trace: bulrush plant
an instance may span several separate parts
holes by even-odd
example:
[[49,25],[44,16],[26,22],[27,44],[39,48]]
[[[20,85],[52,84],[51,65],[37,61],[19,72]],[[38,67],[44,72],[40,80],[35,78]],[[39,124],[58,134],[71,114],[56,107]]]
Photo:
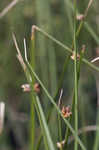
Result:
[[[84,15],[78,15],[77,7],[77,3],[76,0],[74,2],[74,6],[73,10],[74,14],[74,27],[73,40],[71,48],[65,45],[52,36],[41,28],[35,25],[32,26],[32,33],[31,40],[33,48],[31,48],[30,52],[32,55],[32,57],[30,57],[30,62],[28,61],[27,52],[26,40],[24,38],[24,53],[25,57],[24,59],[19,48],[15,35],[13,33],[13,39],[17,52],[17,57],[22,67],[24,72],[27,79],[27,84],[24,84],[21,86],[24,92],[30,92],[32,100],[31,105],[31,122],[32,126],[30,132],[31,136],[29,137],[31,138],[30,147],[31,150],[40,150],[40,144],[43,142],[46,150],[54,150],[58,149],[63,150],[69,149],[69,145],[73,140],[74,142],[74,150],[79,150],[79,146],[77,145],[80,145],[80,149],[85,150],[87,150],[87,146],[82,141],[79,136],[81,134],[90,130],[88,129],[92,129],[90,131],[96,130],[99,128],[95,126],[90,126],[81,129],[79,129],[78,108],[79,103],[78,102],[79,98],[78,97],[79,82],[80,76],[81,64],[83,63],[94,70],[98,72],[99,72],[99,68],[92,63],[96,61],[99,59],[99,58],[94,58],[91,62],[84,58],[84,55],[86,51],[86,49],[85,45],[82,45],[80,50],[78,50],[78,46],[77,44],[79,36],[80,33],[84,24],[89,8],[90,8],[93,1],[91,0],[90,0],[86,9],[84,13]],[[54,96],[51,96],[51,95],[35,71],[35,62],[32,62],[32,59],[35,60],[35,50],[34,41],[36,37],[34,32],[41,34],[62,48],[67,52],[69,53],[64,65],[66,68],[70,61],[73,61],[74,65],[74,85],[72,101],[70,105],[65,107],[63,104],[62,110],[60,105],[61,105],[63,90],[61,90],[61,89],[63,85],[64,71],[65,67],[63,67],[63,71],[62,71],[57,89]],[[58,139],[55,140],[58,142],[54,142],[53,137],[52,139],[52,134],[49,128],[49,121],[51,117],[51,116],[56,117],[56,115],[54,116],[53,110],[56,110],[58,117]],[[50,113],[46,112],[45,114],[40,98],[41,100],[40,94],[41,90],[47,97],[51,104],[50,106],[47,106],[50,111]],[[36,130],[36,124],[35,111],[33,110],[36,110],[39,121],[39,122],[41,129],[41,133],[39,133],[39,137],[38,140],[35,140]],[[65,137],[64,137],[62,129],[62,123],[63,121],[66,127],[65,133]],[[98,136],[96,136],[95,142],[95,146],[96,144],[98,148],[99,147],[97,142]],[[57,102],[59,94],[60,93],[59,101],[58,105]],[[73,120],[74,125],[73,127],[72,121]],[[96,145],[95,148],[92,150],[96,150]],[[77,24],[79,20],[79,25],[77,25]],[[43,140],[42,139],[43,136]]]

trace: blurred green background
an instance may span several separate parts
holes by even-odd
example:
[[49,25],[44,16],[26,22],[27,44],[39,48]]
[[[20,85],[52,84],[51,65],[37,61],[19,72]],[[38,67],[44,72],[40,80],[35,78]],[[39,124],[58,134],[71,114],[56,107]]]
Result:
[[[31,46],[30,42],[31,40],[31,29],[32,25],[37,25],[63,43],[72,48],[73,30],[73,13],[69,3],[72,4],[72,0],[19,0],[17,4],[2,17],[0,17],[0,101],[4,101],[6,105],[6,113],[3,133],[0,136],[0,150],[28,150],[29,142],[29,134],[30,102],[30,98],[29,94],[22,92],[21,85],[27,82],[22,69],[16,57],[16,51],[12,37],[12,32],[14,32],[16,36],[20,49],[24,57],[23,42],[24,37],[26,38],[28,53],[28,57],[30,54],[29,50]],[[69,54],[64,51],[64,49],[54,43],[42,35],[37,33],[35,44],[35,69],[44,84],[54,97],[58,84],[58,83],[66,57]],[[98,73],[94,71],[84,64],[82,65],[79,88],[79,127],[96,124],[97,102],[98,97],[99,93],[99,80]],[[99,55],[99,39],[95,40],[95,39],[88,31],[84,25],[82,29],[78,39],[78,49],[81,50],[82,45],[85,44],[86,48],[85,57],[90,61],[94,58]],[[74,82],[73,73],[73,62],[71,59],[64,75],[64,81],[62,86],[64,93],[63,91],[62,103],[65,105],[71,104],[72,97],[73,93]],[[99,35],[99,1],[95,0],[89,10],[87,15],[86,20],[90,26],[97,36]],[[91,150],[94,141],[95,131],[90,133],[86,133],[83,140],[87,139],[86,142],[87,148]],[[56,143],[58,138],[57,127],[57,121],[54,121],[55,118],[51,117],[52,120],[50,124],[53,138]],[[88,4],[89,0],[79,0],[77,3],[77,8],[80,13],[83,14]],[[0,13],[13,1],[11,0],[0,0]],[[48,102],[47,98],[42,96],[41,102],[44,106],[45,111],[47,111],[49,102]],[[39,127],[37,127],[36,136],[36,140],[38,139],[39,131]],[[52,122],[56,126],[53,130]],[[95,63],[95,65],[99,66],[99,63]],[[64,124],[63,126],[63,134],[64,132]],[[79,26],[79,20],[78,23]]]

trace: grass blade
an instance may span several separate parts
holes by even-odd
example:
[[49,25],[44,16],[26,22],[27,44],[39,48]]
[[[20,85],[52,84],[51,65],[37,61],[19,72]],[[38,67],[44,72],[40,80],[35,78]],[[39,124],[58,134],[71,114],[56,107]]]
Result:
[[54,145],[52,141],[50,133],[48,127],[45,117],[42,107],[40,103],[39,97],[37,95],[36,97],[35,106],[39,117],[40,123],[42,130],[43,135],[45,136],[45,140],[47,143],[49,150],[55,150]]

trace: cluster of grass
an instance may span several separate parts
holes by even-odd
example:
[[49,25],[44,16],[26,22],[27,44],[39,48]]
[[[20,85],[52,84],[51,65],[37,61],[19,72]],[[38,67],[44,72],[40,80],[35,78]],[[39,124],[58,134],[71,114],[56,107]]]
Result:
[[[94,39],[98,42],[98,38],[94,32],[91,28],[85,21],[88,11],[93,1],[90,0],[84,14],[82,15],[77,16],[77,3],[76,0],[75,0],[73,4],[69,2],[67,2],[72,8],[74,16],[73,23],[73,38],[72,47],[70,48],[65,45],[59,41],[49,34],[51,32],[50,29],[50,25],[47,29],[48,33],[45,30],[44,24],[42,24],[41,20],[42,20],[44,16],[43,17],[39,10],[43,8],[38,7],[37,9],[39,13],[38,14],[39,23],[42,28],[40,28],[36,26],[32,26],[32,47],[30,51],[31,51],[30,64],[27,57],[26,43],[24,42],[25,63],[24,63],[23,63],[23,59],[19,49],[16,42],[15,36],[13,34],[13,38],[18,52],[18,58],[22,66],[26,76],[28,82],[31,86],[31,118],[31,138],[30,149],[32,150],[34,149],[39,150],[42,140],[44,140],[44,145],[45,149],[51,150],[55,150],[57,146],[61,150],[68,148],[68,143],[72,135],[74,138],[74,144],[73,149],[75,150],[79,150],[78,146],[79,144],[82,150],[86,150],[87,148],[85,144],[80,139],[78,135],[79,134],[78,123],[79,122],[78,117],[79,112],[78,111],[78,90],[80,74],[81,66],[82,62],[83,62],[94,70],[99,71],[98,67],[93,65],[91,62],[87,61],[84,57],[85,50],[85,46],[82,46],[82,47],[79,54],[78,53],[78,48],[77,44],[78,44],[79,35],[84,25]],[[65,118],[61,111],[60,106],[55,102],[57,102],[57,98],[62,87],[64,76],[65,69],[67,69],[67,67],[71,58],[73,59],[74,63],[74,86],[72,103],[71,104],[72,116],[67,117]],[[44,60],[40,60],[40,65],[44,65],[44,69],[42,66],[41,68],[42,78],[42,82],[34,70],[35,68],[35,52],[34,41],[35,37],[34,32],[36,31],[40,32],[39,37],[37,43],[39,46],[39,51],[40,55],[42,55],[46,58],[46,50],[44,47],[44,42],[45,42],[44,38],[48,38],[51,41],[46,41],[50,44],[51,52],[48,52],[49,66],[49,75],[47,75],[48,73],[48,68],[47,61],[45,58]],[[56,74],[55,53],[53,49],[53,43],[51,42],[54,42],[64,49],[70,53],[67,58],[64,65],[59,81],[59,84],[57,84],[56,79]],[[57,113],[58,117],[58,139],[57,144],[53,142],[51,135],[48,125],[52,110],[55,109]],[[39,83],[45,94],[50,102],[52,103],[51,107],[47,105],[47,109],[50,109],[50,114],[46,115],[44,112],[43,107],[41,103],[40,97],[36,91],[33,87],[34,84],[35,86],[35,80]],[[39,135],[39,139],[36,145],[35,144],[34,139],[35,141],[35,127],[36,129],[35,122],[36,122],[35,115],[35,109],[40,123],[41,131]],[[54,96],[54,97],[50,95],[47,89],[44,85],[44,83],[47,87],[48,85],[49,76],[51,76],[51,82],[54,82],[54,86],[53,88],[53,83],[50,83],[51,88],[51,94],[56,96]],[[95,140],[93,149],[95,150],[98,149],[98,132],[97,132]],[[64,121],[66,128],[64,140],[63,137],[62,126],[61,121]],[[39,4],[36,6],[46,7],[47,11],[49,8],[48,4],[46,1],[44,5],[41,5],[40,1],[35,1]],[[50,14],[48,13],[49,14],[45,14],[45,20],[50,19]],[[77,22],[77,17],[80,23],[78,25]],[[44,95],[43,100],[47,99]],[[53,114],[54,119],[57,116]],[[74,129],[72,126],[72,121],[74,125]],[[83,129],[82,128],[81,134],[83,133]],[[25,64],[26,67],[27,68],[24,68],[24,64]],[[96,126],[97,130],[98,126]],[[56,93],[55,91],[56,88]],[[53,127],[53,122],[52,125]]]
[[[78,9],[78,1],[76,0],[73,1],[65,0],[61,3],[61,11],[63,14],[67,14],[68,21],[70,30],[68,36],[70,33],[71,39],[69,36],[67,37],[71,42],[69,44],[63,41],[60,36],[58,41],[53,35],[51,20],[50,2],[47,0],[43,0],[42,4],[40,0],[35,0],[35,6],[37,21],[37,26],[35,25],[32,26],[30,46],[26,46],[26,41],[24,38],[22,45],[24,44],[24,55],[19,48],[16,38],[14,34],[12,34],[13,39],[17,52],[17,57],[22,67],[30,89],[30,109],[29,136],[29,140],[28,149],[33,150],[41,150],[39,149],[53,150],[57,149],[64,150],[68,150],[72,149],[77,150],[85,150],[89,149],[98,150],[99,146],[99,133],[98,129],[99,119],[99,109],[97,112],[97,122],[91,125],[85,120],[87,111],[93,111],[87,105],[90,105],[90,102],[85,106],[81,100],[80,102],[79,92],[84,97],[81,99],[87,99],[86,92],[85,94],[83,90],[79,90],[83,87],[80,82],[84,73],[82,73],[82,65],[85,67],[91,68],[91,72],[96,72],[96,81],[98,82],[98,78],[97,75],[99,71],[98,66],[93,64],[94,60],[91,62],[85,58],[87,46],[82,44],[84,43],[80,40],[80,36],[83,29],[87,31],[90,36],[94,40],[97,45],[99,44],[99,39],[97,35],[92,28],[87,22],[87,17],[92,6],[94,0],[89,0],[86,5],[86,7],[83,12],[83,14],[79,14]],[[69,101],[70,108],[69,112],[64,113],[70,113],[70,115],[66,117],[62,112],[62,104],[65,109],[66,102],[63,103],[62,94],[64,83],[66,77],[66,73],[71,64],[72,68],[72,74],[68,80],[73,80],[73,87],[70,92],[71,96]],[[57,62],[57,46],[60,51],[65,50],[62,52],[58,52],[64,54],[65,58],[64,64],[61,67],[61,71],[60,76],[57,76],[57,72],[60,62]],[[90,146],[91,138],[88,142],[87,133],[90,132],[95,131],[96,135],[93,136],[91,147]],[[43,9],[46,13],[41,13]],[[68,86],[72,83],[68,81]],[[97,94],[98,92],[98,83],[97,84]],[[96,106],[98,109],[98,101]],[[56,20],[56,25],[58,24]],[[69,106],[67,106],[66,109],[68,108]],[[34,86],[37,85],[37,87]]]

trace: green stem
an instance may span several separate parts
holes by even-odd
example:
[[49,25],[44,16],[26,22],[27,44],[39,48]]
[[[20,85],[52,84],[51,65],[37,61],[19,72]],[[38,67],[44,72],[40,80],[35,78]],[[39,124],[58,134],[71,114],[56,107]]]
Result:
[[[59,138],[59,142],[63,141],[62,140],[62,131],[61,118],[60,114],[58,114],[58,130]],[[58,106],[60,110],[61,100],[63,92],[63,90],[61,90],[60,95],[58,102]],[[62,150],[63,150],[62,146],[61,149]]]
[[[80,53],[80,58],[78,64],[77,70],[79,71],[77,71],[78,75],[77,73],[78,78],[77,79],[77,84],[79,84],[80,72],[81,67],[82,59],[84,55],[84,52],[82,50]],[[67,146],[68,140],[70,133],[70,131],[68,127],[67,128],[65,136],[65,140],[66,142],[65,145],[65,149]],[[72,112],[74,112],[73,107],[74,109],[74,104],[75,96],[74,91],[73,89],[73,93],[72,104],[72,110],[71,108]],[[72,117],[71,115],[68,121],[71,123]]]
[[84,22],[84,20],[82,20],[79,25],[76,33],[76,37],[77,39],[79,35],[83,26]]
[[[62,140],[62,131],[61,118],[59,114],[58,115],[58,128],[59,138],[59,142],[63,141]],[[62,150],[63,150],[62,146],[61,149]]]
[[33,98],[31,93],[31,105],[30,118],[30,150],[34,150],[34,142],[35,140],[34,141],[35,137],[35,115],[34,102],[33,104],[34,95]]
[[[75,12],[74,17],[74,58],[75,56],[74,63],[74,88],[75,86],[74,90],[75,89],[74,91],[75,95],[74,93],[75,97],[75,102],[74,109],[75,111],[74,112],[75,116],[74,114],[75,118],[74,121],[75,127],[75,131],[77,135],[78,133],[78,88],[77,79],[78,81],[77,76],[77,47],[76,42],[77,44],[76,37],[76,0],[74,0],[74,8],[75,6],[74,10],[74,14]],[[76,138],[75,137],[74,150],[78,150],[78,143]]]
[[[34,148],[35,143],[34,145],[35,139],[35,112],[34,103],[33,102],[35,101],[35,97],[32,91],[30,95],[31,97],[31,112],[30,116],[31,114],[30,119],[31,117],[30,124],[30,135],[31,135],[30,139],[31,143],[30,141],[31,145],[31,148],[29,149],[34,150],[35,146]],[[30,47],[30,62],[32,67],[35,68],[35,46],[34,33],[32,33]],[[33,86],[35,82],[35,78],[33,76],[32,78],[32,86]]]

